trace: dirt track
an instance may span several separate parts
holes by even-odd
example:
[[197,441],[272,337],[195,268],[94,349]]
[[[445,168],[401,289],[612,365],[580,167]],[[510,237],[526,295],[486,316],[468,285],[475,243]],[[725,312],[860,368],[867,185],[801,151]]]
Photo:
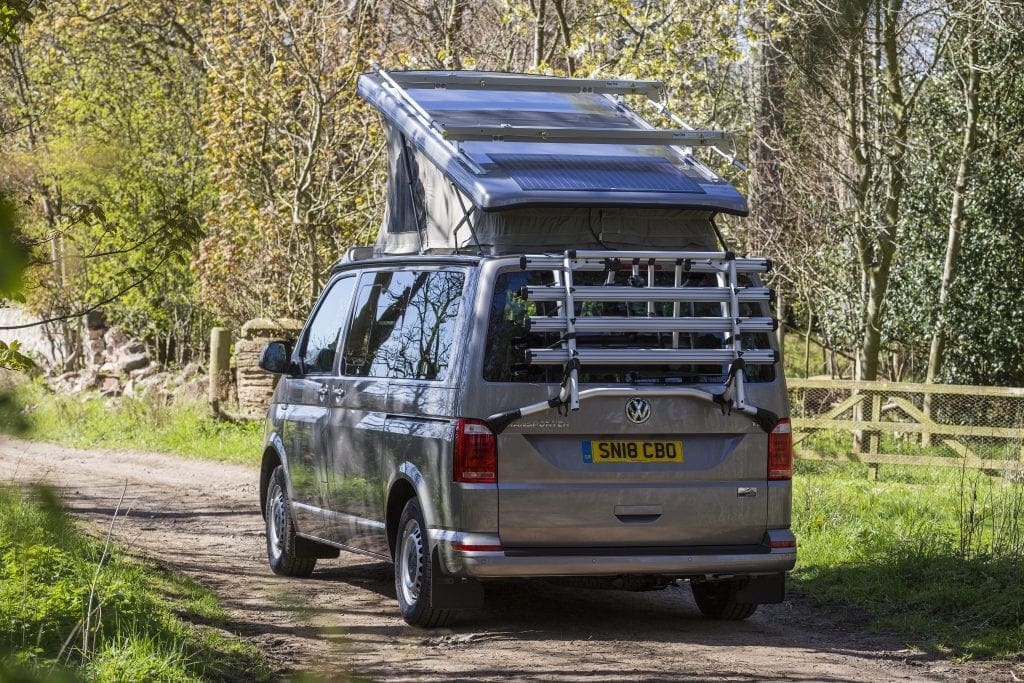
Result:
[[262,520],[257,509],[256,469],[147,453],[76,450],[0,437],[0,481],[47,481],[59,487],[71,511],[86,519],[107,524],[127,481],[127,491],[115,532],[123,545],[158,559],[218,592],[233,621],[232,629],[259,644],[282,676],[297,670],[314,671],[330,679],[362,676],[379,680],[498,679],[589,680],[792,680],[825,681],[931,680],[1020,680],[1006,663],[956,664],[909,650],[896,638],[863,634],[838,614],[797,596],[783,604],[764,607],[747,623],[718,623],[701,618],[686,587],[648,593],[578,590],[531,582],[488,587],[488,604],[482,612],[468,613],[450,629],[430,631],[409,627],[398,617],[389,565],[342,553],[338,560],[323,560],[310,580],[288,580],[274,577],[265,564]]

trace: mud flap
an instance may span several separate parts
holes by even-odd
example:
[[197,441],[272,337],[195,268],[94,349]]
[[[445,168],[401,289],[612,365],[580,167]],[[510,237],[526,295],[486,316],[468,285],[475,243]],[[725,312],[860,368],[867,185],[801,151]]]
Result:
[[295,540],[295,557],[302,558],[332,559],[339,557],[340,551],[338,548],[319,543],[296,535]]
[[751,576],[742,587],[736,592],[735,602],[739,604],[758,604],[781,603],[785,598],[785,573]]
[[441,566],[437,549],[432,552],[431,571],[431,607],[441,609],[478,609],[482,607],[484,597],[482,585],[476,579],[453,577],[445,574]]

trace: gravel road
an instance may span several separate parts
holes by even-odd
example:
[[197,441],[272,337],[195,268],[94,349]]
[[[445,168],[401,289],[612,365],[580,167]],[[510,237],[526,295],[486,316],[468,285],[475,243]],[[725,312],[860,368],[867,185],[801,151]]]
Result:
[[93,523],[107,525],[123,490],[126,494],[115,532],[123,547],[156,559],[191,576],[217,593],[232,619],[231,629],[261,646],[281,678],[297,671],[314,671],[330,680],[356,676],[379,680],[725,680],[893,681],[928,680],[1022,680],[1021,666],[1000,662],[956,663],[908,649],[897,637],[865,633],[859,619],[793,594],[784,604],[762,607],[749,622],[719,623],[701,618],[686,586],[648,593],[573,589],[540,583],[488,585],[486,609],[466,614],[449,629],[425,630],[407,626],[398,615],[389,565],[346,553],[337,560],[322,560],[312,578],[302,580],[275,578],[265,563],[263,523],[258,510],[257,467],[221,464],[152,453],[73,449],[0,437],[0,480],[23,483],[45,480],[59,488],[71,512]]

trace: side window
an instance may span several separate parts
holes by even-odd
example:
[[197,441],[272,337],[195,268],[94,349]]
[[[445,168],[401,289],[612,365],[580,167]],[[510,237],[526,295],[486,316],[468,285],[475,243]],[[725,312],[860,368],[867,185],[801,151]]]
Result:
[[346,374],[354,376],[388,377],[406,379],[443,380],[447,370],[465,276],[459,272],[438,271],[420,272],[399,271],[365,274],[360,283],[355,310],[345,347]]
[[324,296],[308,327],[300,356],[304,374],[328,374],[332,372],[337,351],[340,331],[349,313],[356,277],[347,277],[335,282]]
[[448,368],[463,291],[465,278],[462,272],[434,271],[420,274],[423,282],[412,298],[403,322],[402,337],[404,355],[409,364],[411,378],[426,380],[444,380]]
[[377,272],[364,274],[361,279],[356,301],[355,312],[347,335],[344,356],[347,376],[396,376],[403,361],[397,352],[396,338],[401,328],[401,321],[415,282],[415,274],[410,272]]

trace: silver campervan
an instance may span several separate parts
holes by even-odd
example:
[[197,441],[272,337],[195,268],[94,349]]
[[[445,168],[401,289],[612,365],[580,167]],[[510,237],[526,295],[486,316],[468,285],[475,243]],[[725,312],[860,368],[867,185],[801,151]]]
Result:
[[260,357],[263,369],[282,375],[268,413],[260,486],[269,562],[275,573],[302,577],[343,548],[393,562],[399,607],[409,624],[442,625],[453,610],[480,606],[483,582],[513,578],[587,578],[580,582],[646,590],[689,580],[699,609],[711,618],[744,619],[760,604],[783,600],[786,571],[794,566],[797,545],[790,529],[792,455],[786,394],[763,274],[772,268],[768,259],[737,256],[729,250],[714,223],[715,214],[745,215],[745,198],[691,154],[695,146],[731,152],[729,135],[718,131],[654,128],[630,108],[627,97],[660,97],[660,83],[569,79],[482,72],[386,72],[379,68],[359,78],[359,93],[383,115],[388,155],[387,209],[376,245],[351,249],[336,266],[295,345],[271,342]]

